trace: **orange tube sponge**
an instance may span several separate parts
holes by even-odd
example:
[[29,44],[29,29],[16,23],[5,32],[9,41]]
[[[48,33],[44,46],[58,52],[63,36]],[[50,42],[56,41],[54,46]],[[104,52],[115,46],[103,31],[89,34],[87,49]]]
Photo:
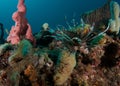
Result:
[[32,86],[39,86],[39,83],[37,81],[37,73],[34,67],[32,66],[34,65],[27,65],[29,66],[25,69],[27,70],[24,70],[24,74],[28,77],[29,77],[30,82],[31,80]]

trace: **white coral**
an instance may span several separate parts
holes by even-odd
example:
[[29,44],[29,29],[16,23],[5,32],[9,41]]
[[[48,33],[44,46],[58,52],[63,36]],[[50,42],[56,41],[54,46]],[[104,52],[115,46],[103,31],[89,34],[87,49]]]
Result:
[[118,34],[120,29],[120,17],[119,19],[120,9],[119,4],[116,2],[112,1],[110,4],[111,18],[109,22],[110,24],[110,29],[112,32],[116,32],[116,34]]
[[48,30],[49,26],[49,24],[48,23],[44,23],[42,26],[43,30],[46,31]]

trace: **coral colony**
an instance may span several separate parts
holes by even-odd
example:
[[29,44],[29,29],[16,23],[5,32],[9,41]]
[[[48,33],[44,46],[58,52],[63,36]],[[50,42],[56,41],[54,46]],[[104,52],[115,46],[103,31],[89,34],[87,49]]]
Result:
[[44,23],[42,26],[41,31],[33,35],[32,32],[31,27],[28,21],[25,17],[26,11],[26,7],[24,1],[26,0],[18,0],[17,11],[13,13],[12,18],[14,20],[15,24],[11,29],[6,41],[3,38],[4,34],[3,29],[3,25],[4,24],[0,23],[0,86],[120,86],[120,31],[119,33],[120,27],[120,17],[119,19],[120,11],[120,7],[118,3],[110,0],[102,7],[93,11],[88,12],[82,14],[81,19],[81,23],[77,24],[74,18],[71,26],[67,20],[66,22],[69,27],[65,27],[61,25],[58,25],[56,31],[50,28],[48,23]]
[[26,6],[24,4],[24,0],[19,0],[17,8],[17,11],[13,13],[12,17],[15,22],[15,26],[12,26],[9,36],[8,35],[7,41],[13,44],[17,44],[21,41],[20,40],[24,39],[24,38],[29,40],[34,43],[35,43],[35,40],[32,34],[31,27],[28,22],[26,18],[25,19],[26,10]]

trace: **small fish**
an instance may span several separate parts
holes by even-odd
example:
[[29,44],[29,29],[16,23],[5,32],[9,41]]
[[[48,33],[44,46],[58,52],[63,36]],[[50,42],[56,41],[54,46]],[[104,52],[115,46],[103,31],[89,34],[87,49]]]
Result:
[[85,24],[84,20],[81,18],[80,22],[82,26],[82,28]]
[[8,36],[9,34],[9,32],[7,28],[6,27],[5,31]]
[[67,16],[65,16],[65,20],[67,27],[68,25],[69,30],[73,29],[72,28],[67,20]]

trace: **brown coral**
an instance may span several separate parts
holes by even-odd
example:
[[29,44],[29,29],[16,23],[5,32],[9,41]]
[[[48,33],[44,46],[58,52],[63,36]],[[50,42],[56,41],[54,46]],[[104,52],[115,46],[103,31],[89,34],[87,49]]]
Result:
[[39,83],[37,81],[37,73],[33,65],[27,65],[29,66],[25,69],[27,70],[24,70],[24,74],[28,77],[29,77],[30,82],[31,80],[32,86],[39,86]]

